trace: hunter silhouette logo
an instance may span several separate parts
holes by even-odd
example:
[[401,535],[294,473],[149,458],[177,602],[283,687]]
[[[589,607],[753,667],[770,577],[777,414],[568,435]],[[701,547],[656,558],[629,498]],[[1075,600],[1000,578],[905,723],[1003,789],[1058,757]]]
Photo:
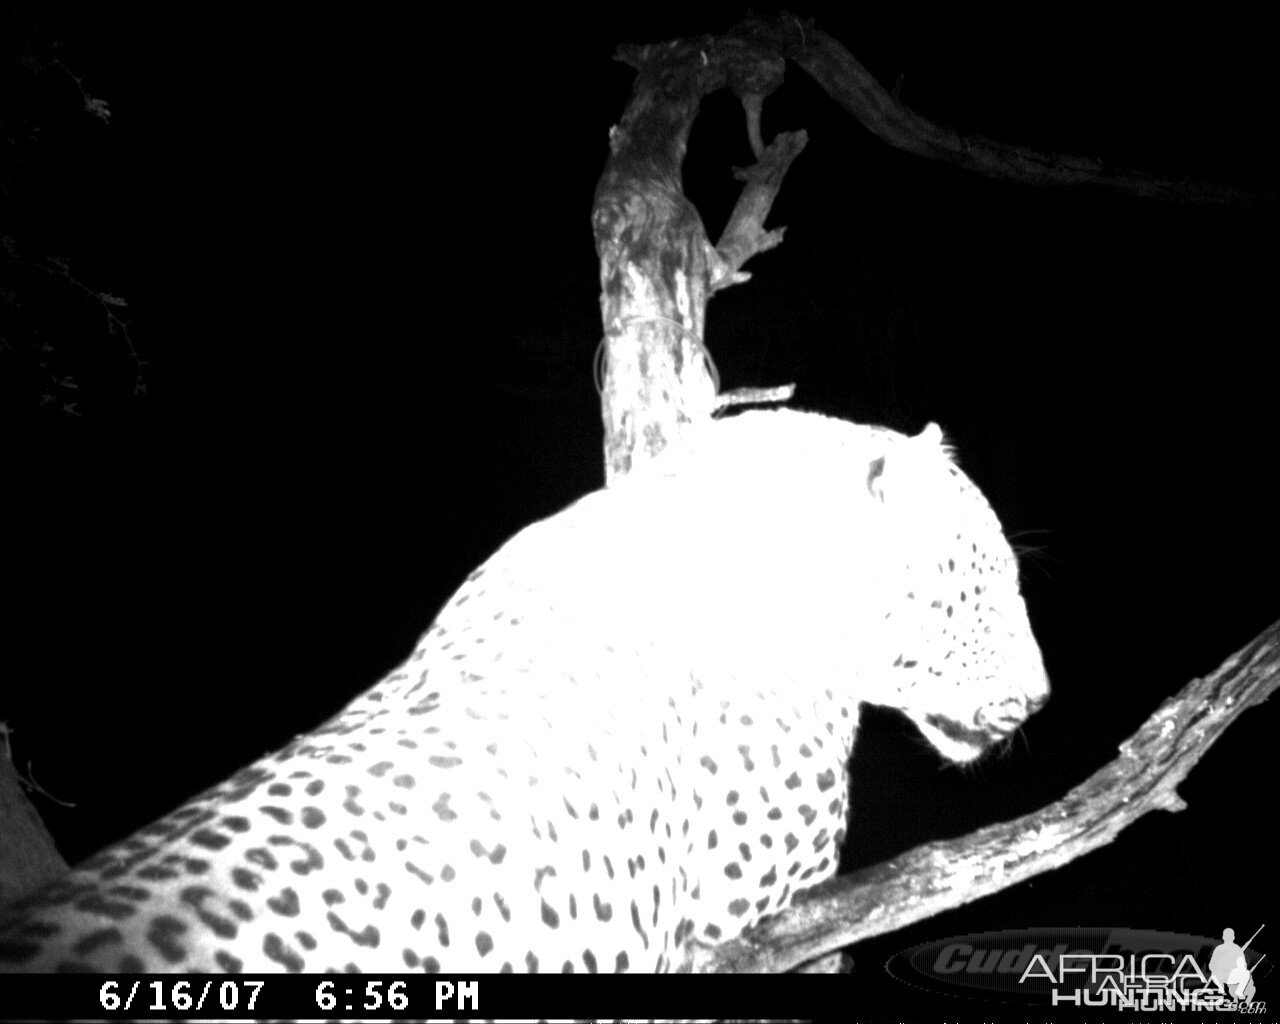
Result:
[[[1262,930],[1265,924],[1258,928],[1243,947],[1235,945],[1233,928],[1225,928],[1222,934],[1223,941],[1215,949],[1210,959],[1209,968],[1211,979],[1218,990],[1244,1002],[1252,1002],[1255,991],[1251,968],[1248,967],[1244,952]],[[1266,953],[1254,965],[1254,969],[1265,959]]]

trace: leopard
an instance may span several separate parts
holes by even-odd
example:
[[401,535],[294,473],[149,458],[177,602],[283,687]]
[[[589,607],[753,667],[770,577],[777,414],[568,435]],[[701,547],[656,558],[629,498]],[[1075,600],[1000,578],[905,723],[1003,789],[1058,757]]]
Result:
[[850,761],[864,704],[900,710],[946,762],[964,764],[1004,746],[1049,696],[1048,678],[1021,590],[1018,560],[994,512],[934,423],[914,435],[799,410],[773,408],[710,420],[631,473],[519,532],[461,583],[405,661],[333,717],[75,868],[51,886],[0,914],[0,970],[27,972],[661,972],[687,969],[697,953],[734,938],[835,873],[849,829]]

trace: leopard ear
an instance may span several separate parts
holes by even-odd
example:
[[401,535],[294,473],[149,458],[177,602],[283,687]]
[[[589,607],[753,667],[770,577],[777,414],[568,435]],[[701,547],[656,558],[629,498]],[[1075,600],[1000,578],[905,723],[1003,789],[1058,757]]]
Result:
[[922,430],[919,434],[915,436],[914,440],[918,442],[947,447],[947,443],[941,427],[936,422],[929,422]]
[[[912,453],[933,449],[940,449],[946,456],[951,457],[953,451],[938,423],[929,422],[918,435],[905,439],[906,447],[891,447],[881,450],[885,452],[868,462],[867,489],[871,497],[881,503],[885,503],[886,477],[886,464],[890,459],[895,463],[905,459],[910,465]],[[896,470],[890,465],[888,475],[891,481]],[[899,436],[899,444],[903,440]]]
[[911,439],[912,443],[916,445],[940,449],[952,462],[956,462],[954,447],[941,428],[937,423],[929,422],[920,433]]

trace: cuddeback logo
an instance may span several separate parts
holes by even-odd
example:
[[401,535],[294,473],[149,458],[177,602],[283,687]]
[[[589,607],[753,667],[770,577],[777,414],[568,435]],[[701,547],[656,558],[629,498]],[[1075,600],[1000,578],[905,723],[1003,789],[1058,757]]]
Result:
[[1234,929],[1226,928],[1219,939],[1187,934],[1126,929],[1042,929],[994,932],[947,938],[920,945],[893,956],[885,966],[890,975],[907,985],[953,996],[1063,1007],[1107,1007],[1136,1010],[1188,1010],[1263,1014],[1267,1004],[1257,998],[1259,983],[1272,968],[1254,942],[1262,931],[1261,927],[1242,945],[1236,945]]

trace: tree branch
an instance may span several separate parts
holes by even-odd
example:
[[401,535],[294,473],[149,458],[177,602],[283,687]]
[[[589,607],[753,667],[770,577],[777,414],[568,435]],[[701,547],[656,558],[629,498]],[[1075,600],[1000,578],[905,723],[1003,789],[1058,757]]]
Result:
[[1050,153],[960,132],[938,124],[909,109],[879,83],[840,42],[814,25],[785,13],[772,20],[746,18],[731,33],[771,47],[797,63],[824,90],[880,140],[896,148],[924,158],[946,162],[987,177],[1016,183],[1044,186],[1094,186],[1139,197],[1169,202],[1233,206],[1261,206],[1270,210],[1280,206],[1280,196],[1197,179],[1162,177],[1111,165],[1099,159],[1060,153]]

